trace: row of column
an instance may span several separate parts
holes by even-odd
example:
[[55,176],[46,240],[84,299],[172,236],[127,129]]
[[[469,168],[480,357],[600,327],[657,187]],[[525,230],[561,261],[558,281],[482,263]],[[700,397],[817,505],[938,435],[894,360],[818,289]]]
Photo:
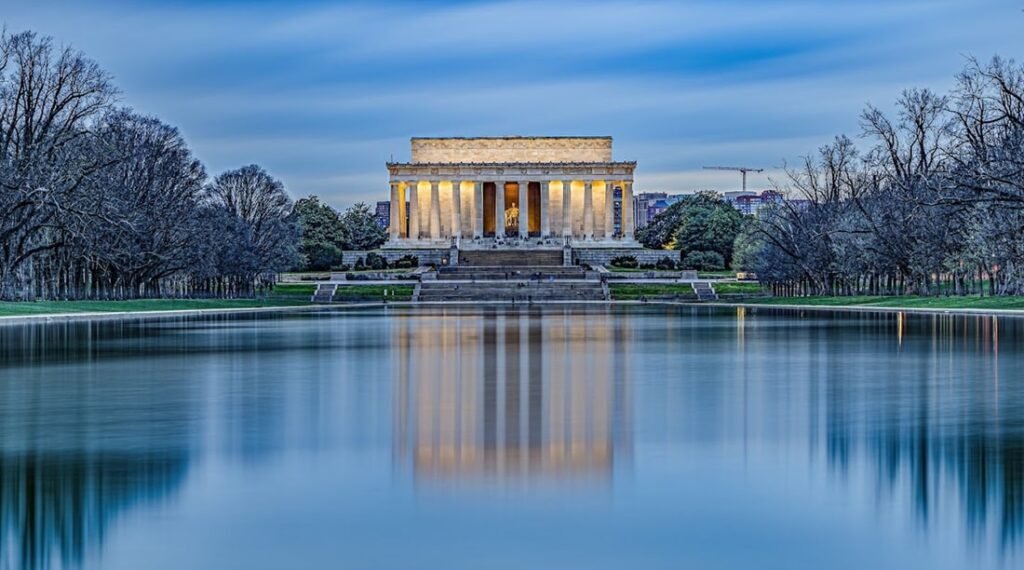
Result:
[[[404,221],[408,218],[408,235],[410,239],[420,239],[421,235],[419,207],[419,191],[418,182],[405,182],[406,196],[402,195],[402,182],[391,182],[390,233],[392,241],[399,239]],[[604,236],[611,236],[614,232],[614,189],[617,185],[622,189],[621,206],[621,232],[624,239],[630,240],[634,238],[633,194],[631,181],[610,182],[604,180],[605,192]],[[586,240],[593,240],[595,231],[595,221],[593,181],[583,181],[583,236],[572,236],[572,180],[563,180],[562,185],[562,236],[567,237],[581,237]],[[427,238],[434,240],[441,239],[440,181],[430,181],[430,193]],[[473,226],[472,231],[474,238],[483,237],[483,182],[474,181],[471,217]],[[540,181],[540,237],[552,237],[550,214],[550,181]],[[519,235],[524,239],[528,237],[529,227],[529,181],[518,181],[520,214]],[[452,235],[462,235],[461,188],[462,181],[452,180],[451,230]],[[495,181],[495,234],[505,236],[505,181]]]

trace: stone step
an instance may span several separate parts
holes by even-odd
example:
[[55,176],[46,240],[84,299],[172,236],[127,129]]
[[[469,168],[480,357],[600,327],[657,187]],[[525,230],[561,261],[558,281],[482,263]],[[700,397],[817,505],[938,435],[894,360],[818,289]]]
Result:
[[561,267],[563,260],[563,254],[561,250],[508,250],[494,249],[492,250],[462,250],[459,254],[459,267]]
[[583,271],[575,272],[521,271],[488,271],[482,272],[465,271],[456,273],[439,272],[436,280],[462,280],[467,281],[480,280],[504,281],[509,280],[532,281],[546,281],[551,279],[560,280],[583,280],[586,276]]
[[311,299],[311,302],[318,303],[327,303],[331,302],[337,288],[337,285],[331,284],[326,284],[320,283],[317,287]]
[[421,288],[421,295],[434,294],[461,295],[459,294],[489,294],[493,295],[512,294],[560,294],[566,292],[571,294],[578,291],[589,293],[597,292],[599,293],[604,290],[599,285],[594,287],[586,287],[551,289],[526,287],[520,288],[484,289],[465,287],[437,288]]
[[458,267],[443,267],[438,269],[437,280],[463,280],[467,281],[504,280],[517,280],[540,281],[571,279],[582,279],[586,278],[586,273],[581,267],[547,267],[543,266],[519,267],[484,266],[474,267],[456,266]]
[[550,282],[516,281],[508,282],[502,281],[491,283],[483,283],[440,281],[426,281],[421,284],[421,290],[425,291],[436,290],[448,290],[454,288],[487,290],[530,289],[546,290],[601,289],[601,283],[597,281],[577,281],[569,282],[565,281],[554,283]]
[[547,273],[560,274],[576,274],[585,272],[583,268],[576,266],[514,266],[488,265],[483,265],[479,266],[446,266],[438,269],[438,273],[451,273],[455,274],[460,273],[502,272],[517,271],[523,272],[532,271],[539,271]]
[[713,288],[708,282],[693,282],[691,285],[699,301],[711,301],[718,300],[718,297]]
[[427,302],[454,301],[548,301],[588,300],[599,301],[606,299],[604,290],[600,282],[578,282],[574,283],[556,282],[529,282],[457,283],[440,281],[422,283],[418,300]]

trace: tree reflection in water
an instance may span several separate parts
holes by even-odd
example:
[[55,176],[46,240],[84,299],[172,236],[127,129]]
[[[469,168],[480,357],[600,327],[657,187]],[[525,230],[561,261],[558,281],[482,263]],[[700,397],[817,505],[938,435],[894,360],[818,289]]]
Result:
[[[141,354],[131,347],[154,344],[161,332],[132,321],[0,327],[4,381],[0,382],[0,561],[8,567],[32,569],[79,566],[90,553],[95,554],[116,517],[141,504],[149,504],[172,495],[184,482],[189,463],[189,422],[192,416],[187,404],[190,388],[187,382],[147,382],[155,369],[170,362],[140,366],[132,357]],[[167,342],[156,354],[185,353],[184,340]],[[107,360],[105,368],[92,366],[100,359]]]
[[[811,409],[823,405],[826,422],[826,450],[830,465],[846,476],[859,451],[876,474],[877,493],[892,494],[901,489],[907,492],[921,525],[929,525],[940,515],[939,503],[952,486],[958,495],[967,534],[974,541],[984,540],[987,530],[993,530],[1002,548],[1012,548],[1020,544],[1024,522],[1024,388],[1019,377],[1000,377],[1000,346],[1019,362],[1020,355],[1011,353],[1024,345],[1024,320],[969,315],[929,315],[897,313],[831,317],[840,320],[856,319],[863,344],[850,342],[849,327],[817,327],[811,346],[838,345],[893,354],[895,364],[888,372],[850,363],[870,362],[870,355],[862,352],[832,359],[818,354],[825,367],[818,382],[811,382]],[[876,339],[891,340],[881,347]]]
[[[345,343],[384,346],[385,334],[337,334],[345,328],[332,322],[323,326],[309,326],[316,316],[286,319],[278,315],[215,315],[199,317],[48,323],[0,327],[0,568],[40,568],[77,566],[91,555],[98,556],[110,526],[133,509],[170,500],[179,492],[204,449],[230,460],[258,464],[288,448],[316,448],[329,430],[319,405],[330,387],[277,359],[280,354],[296,355],[305,362]],[[285,425],[285,407],[289,399],[302,403],[298,427]],[[354,329],[361,327],[356,318],[345,322]],[[203,441],[204,428],[217,436]]]
[[184,481],[188,464],[186,456],[162,454],[124,454],[30,455],[0,455],[0,567],[35,569],[58,567],[78,566],[91,549],[102,543],[107,530],[119,515],[141,504],[153,503],[172,495]]

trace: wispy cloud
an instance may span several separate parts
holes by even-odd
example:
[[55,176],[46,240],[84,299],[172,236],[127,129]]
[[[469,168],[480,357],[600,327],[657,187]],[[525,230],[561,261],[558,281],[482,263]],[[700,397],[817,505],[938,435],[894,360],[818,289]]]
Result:
[[947,88],[966,56],[1016,55],[1024,16],[1011,0],[815,2],[804,0],[488,2],[237,2],[229,1],[68,2],[3,0],[2,19],[10,30],[32,29],[84,50],[115,74],[127,104],[179,126],[212,172],[257,161],[284,179],[293,195],[317,193],[339,206],[386,196],[385,160],[407,157],[410,135],[609,134],[616,138],[616,155],[639,161],[638,189],[685,191],[708,187],[726,189],[739,183],[730,176],[700,170],[707,163],[744,163],[774,169],[813,150],[841,132],[857,134],[857,115],[867,101],[885,107],[907,86]]

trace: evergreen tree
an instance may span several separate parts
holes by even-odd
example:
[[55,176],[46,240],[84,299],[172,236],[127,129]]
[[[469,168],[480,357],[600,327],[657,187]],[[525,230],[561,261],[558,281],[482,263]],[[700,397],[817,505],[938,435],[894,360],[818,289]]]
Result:
[[341,263],[344,238],[344,231],[341,218],[335,209],[322,202],[317,196],[313,195],[299,200],[295,204],[295,210],[301,229],[300,253],[302,257],[300,264],[301,269],[316,271],[327,270]]
[[734,242],[743,224],[743,215],[717,194],[710,192],[702,192],[685,198],[674,204],[658,215],[638,233],[638,238],[645,247],[657,249],[668,248],[681,250],[684,257],[687,253],[696,251],[717,252],[727,264],[731,261]]
[[342,239],[345,250],[370,250],[380,246],[387,240],[387,232],[378,224],[375,214],[366,203],[360,202],[347,209],[341,216]]

